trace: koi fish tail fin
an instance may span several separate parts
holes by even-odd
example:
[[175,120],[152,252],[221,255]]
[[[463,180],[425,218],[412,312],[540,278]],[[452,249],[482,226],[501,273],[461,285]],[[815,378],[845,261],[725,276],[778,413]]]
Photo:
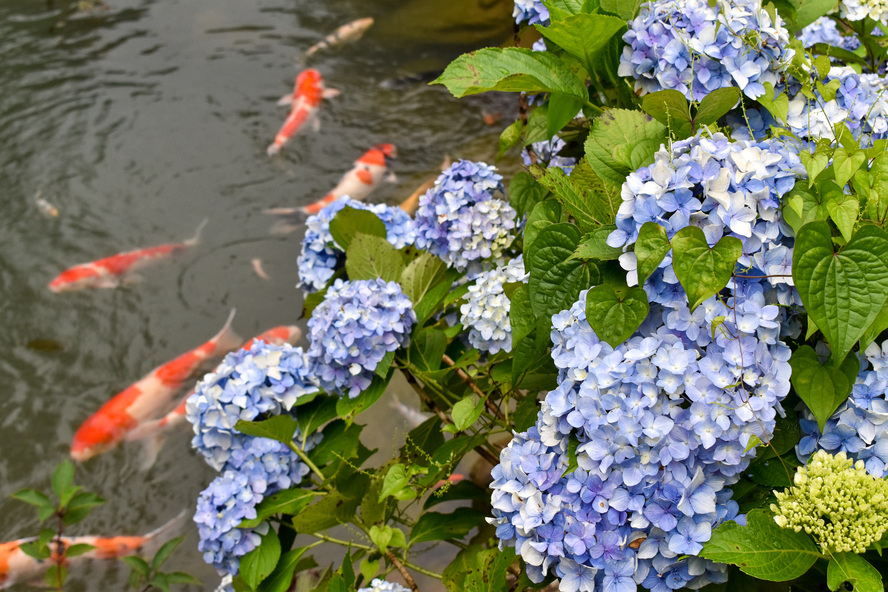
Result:
[[125,434],[124,440],[129,442],[141,440],[145,438],[151,437],[160,432],[165,431],[166,425],[165,418],[160,418],[143,422],[136,427]]
[[183,240],[183,244],[190,247],[199,244],[201,236],[201,234],[209,219],[205,217],[198,226],[196,230],[194,235],[190,238],[184,241]]
[[277,102],[277,106],[288,106],[292,105],[293,100],[294,96],[293,93],[289,93],[282,96]]
[[139,460],[139,467],[140,471],[145,472],[149,470],[155,463],[160,451],[163,447],[166,440],[165,432],[159,431],[150,436],[143,439],[142,443],[142,447]]
[[271,234],[288,234],[301,227],[304,223],[307,217],[306,212],[299,208],[272,208],[264,210],[264,213],[282,218],[273,224],[270,230]]
[[157,529],[146,534],[145,541],[139,549],[139,554],[147,558],[152,558],[163,545],[183,532],[188,521],[189,515],[187,510],[182,510],[178,515]]
[[268,147],[266,151],[269,157],[276,155],[280,152],[281,146],[276,142],[272,142]]
[[222,354],[239,348],[243,342],[243,338],[238,335],[232,328],[232,324],[236,311],[233,307],[226,322],[222,329],[212,339],[216,344],[216,352]]

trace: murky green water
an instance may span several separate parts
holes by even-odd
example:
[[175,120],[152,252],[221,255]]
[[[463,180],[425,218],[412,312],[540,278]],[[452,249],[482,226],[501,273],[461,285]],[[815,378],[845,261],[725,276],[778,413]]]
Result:
[[[269,235],[265,207],[308,204],[327,192],[360,154],[377,141],[398,145],[397,183],[385,185],[371,200],[397,202],[435,172],[444,155],[490,159],[500,126],[486,127],[481,120],[482,110],[511,112],[513,101],[496,96],[455,102],[442,87],[381,84],[384,80],[441,67],[461,52],[508,38],[511,2],[494,0],[342,0],[334,2],[267,0],[108,0],[107,8],[81,12],[76,1],[4,0],[0,5],[0,324],[0,541],[37,534],[33,511],[7,497],[22,487],[47,487],[53,468],[66,457],[74,431],[99,405],[158,365],[204,341],[219,329],[232,306],[238,309],[235,326],[244,337],[298,319],[302,299],[295,286],[299,233],[284,237]],[[107,535],[146,533],[192,504],[215,473],[191,452],[187,430],[173,434],[151,471],[138,471],[138,447],[129,444],[79,466],[77,480],[108,500],[79,531]],[[292,87],[298,54],[337,26],[368,15],[378,22],[359,43],[317,56],[311,63],[342,96],[322,106],[321,131],[300,133],[275,160],[265,157],[265,149],[287,113],[274,102]],[[144,282],[116,290],[52,294],[45,285],[66,267],[122,251],[187,238],[205,216],[210,219],[201,244],[191,251],[143,272]],[[70,590],[123,590],[128,573],[124,567],[93,565],[72,575]],[[219,580],[196,551],[196,531],[189,525],[189,538],[171,566],[193,572],[212,589]],[[394,445],[391,409],[380,408],[366,431],[375,445]],[[59,208],[58,218],[44,217],[34,205],[37,194]],[[259,279],[250,264],[259,257],[271,279]]]

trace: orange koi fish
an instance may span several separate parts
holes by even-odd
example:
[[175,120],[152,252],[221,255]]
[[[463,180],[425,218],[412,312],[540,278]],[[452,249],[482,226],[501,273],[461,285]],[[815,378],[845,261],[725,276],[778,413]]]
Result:
[[[174,519],[157,529],[143,536],[119,536],[111,537],[89,536],[62,537],[60,541],[53,540],[49,543],[53,556],[44,560],[39,560],[29,556],[21,550],[21,545],[34,541],[36,537],[26,538],[0,544],[0,590],[22,582],[34,582],[40,578],[50,566],[59,563],[69,568],[93,559],[113,559],[138,553],[150,558],[166,542],[181,530],[186,518],[186,513],[182,512]],[[96,548],[82,555],[69,558],[65,557],[65,549],[76,544],[89,544]]]
[[317,130],[319,126],[315,117],[323,99],[328,99],[340,95],[340,90],[326,88],[321,74],[315,69],[310,68],[303,71],[297,76],[293,94],[282,97],[278,104],[289,104],[291,108],[289,115],[278,132],[273,143],[267,149],[268,156],[272,156],[278,153],[283,146],[306,122],[311,121]]
[[74,461],[83,461],[114,448],[132,430],[144,421],[154,418],[167,409],[184,382],[193,374],[204,361],[224,354],[238,347],[242,340],[230,327],[236,311],[232,310],[224,327],[212,338],[200,346],[156,368],[146,376],[112,398],[82,424],[75,434],[70,453]]
[[48,287],[53,293],[91,288],[114,288],[124,283],[135,281],[139,279],[135,272],[149,264],[183,251],[187,248],[198,244],[201,232],[208,220],[204,219],[199,226],[194,236],[180,243],[171,243],[124,252],[91,262],[74,266],[63,272],[50,282]]
[[[124,436],[124,440],[129,441],[145,440],[141,464],[142,470],[146,470],[153,465],[160,450],[164,444],[166,432],[186,422],[186,400],[196,391],[192,388],[180,401],[176,407],[161,418],[143,422]],[[281,345],[288,342],[292,346],[301,339],[302,332],[298,326],[279,326],[268,330],[246,342],[241,349],[251,350],[257,339],[273,345]]]
[[347,42],[355,41],[361,38],[366,31],[374,24],[374,19],[369,17],[359,19],[341,26],[323,40],[309,48],[305,53],[306,58],[311,56],[317,52],[324,49],[341,46]]

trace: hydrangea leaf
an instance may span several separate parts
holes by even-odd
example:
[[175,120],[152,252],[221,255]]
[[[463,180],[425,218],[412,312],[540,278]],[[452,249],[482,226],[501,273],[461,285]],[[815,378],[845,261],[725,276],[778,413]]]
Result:
[[772,515],[762,510],[752,510],[747,515],[747,525],[743,526],[733,521],[723,523],[713,531],[711,539],[704,544],[700,556],[717,562],[737,565],[744,573],[760,579],[772,581],[788,581],[803,575],[821,556],[811,538],[806,534],[782,528],[775,523]]
[[642,110],[647,113],[670,130],[676,137],[685,138],[693,134],[693,120],[690,113],[690,107],[688,101],[682,93],[672,88],[651,93],[645,96],[642,102]]
[[294,529],[300,533],[310,533],[321,532],[339,524],[353,520],[358,506],[364,493],[369,485],[369,478],[359,472],[350,475],[347,479],[337,481],[341,486],[325,494],[316,502],[308,506],[293,517],[292,522]]
[[588,206],[595,217],[607,224],[613,223],[622,200],[620,190],[603,183],[601,179],[591,167],[588,159],[582,159],[577,162],[569,177],[589,200]]
[[865,559],[859,555],[850,552],[846,553],[837,553],[832,555],[827,568],[827,584],[830,590],[835,591],[841,589],[846,582],[852,585],[854,592],[883,592],[885,588],[879,571]]
[[334,217],[329,226],[330,233],[336,243],[343,251],[347,251],[349,245],[355,234],[359,232],[385,239],[388,234],[384,222],[373,212],[344,206]]
[[545,188],[541,185],[526,171],[520,171],[510,181],[508,190],[509,202],[516,211],[518,219],[522,218],[533,210],[535,206],[545,198],[548,192]]
[[400,276],[399,281],[404,293],[412,303],[419,303],[432,287],[442,279],[446,272],[446,265],[441,259],[427,252],[423,252],[406,266]]
[[633,110],[610,109],[596,119],[585,143],[585,155],[593,171],[605,182],[619,189],[630,173],[653,162],[655,153],[667,139],[667,128],[649,115]]
[[582,0],[548,0],[544,2],[550,13],[550,18],[553,20],[560,20],[569,16],[578,14],[583,11],[584,4]]
[[573,218],[581,231],[588,232],[613,221],[606,218],[600,218],[593,205],[600,200],[600,196],[592,190],[576,182],[559,167],[544,168],[539,165],[532,165],[529,169],[530,173],[537,181],[554,194],[555,198],[559,201]]
[[516,146],[520,143],[523,132],[524,132],[525,124],[520,118],[511,124],[501,132],[499,139],[499,150],[497,156],[497,161],[510,149]]
[[311,460],[319,467],[338,461],[348,460],[356,455],[363,426],[355,424],[348,424],[341,420],[337,419],[325,426],[323,432],[323,439],[309,454]]
[[793,258],[793,278],[807,312],[822,332],[832,351],[835,364],[840,363],[875,320],[888,298],[888,233],[874,226],[863,226],[844,247],[835,252],[829,226],[826,222],[818,221],[804,225],[797,235]]
[[846,357],[840,368],[821,364],[815,350],[809,346],[805,345],[795,351],[790,360],[792,371],[791,382],[797,394],[805,403],[814,415],[822,432],[826,422],[832,414],[851,393],[859,368],[859,363],[855,357]]
[[459,508],[449,514],[430,512],[423,514],[414,526],[411,532],[409,546],[422,542],[451,539],[460,539],[468,533],[471,529],[484,524],[485,513],[470,508]]
[[546,52],[536,52],[524,48],[510,47],[506,48],[486,48],[462,55],[450,63],[442,74],[431,84],[443,84],[456,98],[491,91],[541,93],[546,92],[559,92],[579,98],[584,103],[588,101],[588,91],[582,78],[568,67],[565,62],[553,54]]
[[730,111],[737,103],[740,99],[741,95],[740,89],[734,86],[717,89],[711,92],[704,97],[697,108],[693,120],[695,126],[715,124],[719,119]]
[[235,426],[236,430],[246,435],[268,438],[287,444],[292,443],[298,425],[295,419],[288,415],[278,415],[262,421],[251,421],[239,420]]
[[239,574],[253,590],[266,578],[271,574],[277,564],[281,554],[281,546],[277,533],[273,528],[269,528],[266,534],[261,536],[261,542],[257,547],[242,557],[240,561]]
[[576,117],[583,105],[583,101],[579,98],[561,93],[552,93],[549,98],[547,114],[547,139],[550,139]]
[[638,285],[643,286],[646,280],[657,268],[671,248],[670,242],[665,228],[654,222],[646,222],[641,227],[634,248],[637,260]]
[[354,398],[347,397],[342,397],[337,401],[336,410],[339,416],[349,422],[353,421],[354,417],[377,401],[384,393],[387,386],[395,370],[391,368],[385,377],[375,376],[369,386],[362,392]]
[[600,6],[602,10],[618,16],[625,21],[633,19],[637,13],[642,0],[601,0]]
[[458,589],[464,592],[507,592],[511,589],[507,577],[507,571],[515,558],[515,551],[511,548],[507,548],[501,551],[497,549],[490,549],[478,554],[476,562],[480,569],[470,569],[466,572],[462,587]]
[[828,13],[835,8],[836,3],[835,0],[797,0],[798,7],[796,13],[795,24],[796,28],[800,30]]
[[530,213],[525,228],[523,240],[523,253],[525,265],[525,269],[530,272],[532,268],[532,263],[529,255],[532,249],[538,234],[546,227],[561,221],[562,213],[562,208],[559,202],[554,199],[547,199],[537,204]]
[[346,259],[346,270],[350,280],[373,279],[380,278],[386,281],[398,281],[405,267],[403,255],[393,246],[383,238],[358,232],[349,243]]
[[626,20],[611,16],[599,14],[576,14],[562,19],[552,19],[551,23],[545,27],[537,24],[536,29],[548,40],[553,42],[570,54],[579,59],[588,72],[594,71],[597,64],[597,56],[614,35],[626,26]]
[[297,566],[307,549],[305,546],[299,548],[290,550],[283,554],[271,574],[259,585],[258,592],[286,592],[292,583],[294,573],[297,572]]
[[672,239],[673,257],[673,266],[677,277],[687,293],[691,312],[702,302],[722,290],[731,277],[738,259],[742,253],[742,244],[739,239],[729,236],[723,237],[713,248],[709,247],[704,234],[700,228],[691,225],[676,233]]
[[445,352],[447,344],[447,339],[443,331],[433,328],[426,328],[417,333],[411,341],[408,351],[408,363],[426,371],[435,371],[441,368],[442,357]]
[[298,408],[296,421],[301,434],[306,435],[311,434],[328,422],[336,417],[336,403],[339,397],[331,396],[319,396],[306,405]]
[[647,316],[649,311],[649,304],[647,296],[643,288],[638,287],[617,286],[607,284],[594,287],[587,293],[586,302],[586,314],[587,320],[598,337],[615,348],[629,338],[641,324]]
[[606,242],[607,238],[612,231],[617,227],[613,225],[607,225],[596,229],[584,235],[575,252],[571,257],[582,259],[594,259],[602,261],[617,260],[622,253],[621,249],[610,247]]
[[287,514],[294,515],[300,512],[318,496],[323,494],[319,492],[295,488],[280,491],[263,499],[255,508],[257,515],[255,519],[245,519],[237,527],[242,528],[252,528],[257,526],[263,521],[276,514]]

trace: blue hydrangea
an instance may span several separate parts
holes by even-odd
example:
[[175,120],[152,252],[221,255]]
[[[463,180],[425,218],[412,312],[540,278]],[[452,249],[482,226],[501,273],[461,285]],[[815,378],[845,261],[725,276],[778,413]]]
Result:
[[517,25],[525,22],[529,25],[541,24],[548,27],[550,15],[548,10],[541,0],[515,0],[515,5],[513,11],[513,16]]
[[445,171],[436,179],[434,187],[421,196],[415,219],[416,238],[415,245],[439,257],[450,266],[462,271],[479,272],[483,260],[500,257],[504,249],[514,238],[516,212],[507,202],[497,197],[503,193],[502,176],[495,172],[495,168],[484,163],[460,160]]
[[468,335],[469,343],[476,349],[494,354],[502,350],[511,352],[510,302],[503,289],[503,284],[517,282],[526,282],[528,277],[523,264],[523,258],[519,256],[508,263],[493,270],[479,274],[475,281],[469,288],[469,292],[466,296],[467,302],[460,307],[461,314],[460,323],[469,330]]
[[843,452],[854,461],[863,460],[868,472],[879,479],[888,475],[888,339],[880,345],[873,343],[866,349],[861,371],[856,379],[851,395],[833,414],[826,423],[822,434],[819,429],[817,422],[807,408],[803,406],[801,425],[804,435],[796,448],[798,457],[804,462],[819,448],[834,453]]
[[314,311],[308,323],[310,348],[307,354],[312,361],[312,372],[319,379],[321,386],[329,392],[337,392],[353,398],[369,386],[378,365],[387,354],[396,350],[407,342],[416,317],[411,302],[396,282],[386,282],[382,279],[347,281],[337,279],[327,292],[323,301]]
[[207,374],[197,385],[195,391],[186,401],[186,417],[193,426],[194,436],[192,445],[214,469],[221,470],[237,449],[245,447],[245,437],[233,428],[240,419],[251,421],[267,415],[276,415],[291,409],[298,398],[319,391],[318,383],[309,370],[309,362],[302,348],[288,345],[270,345],[258,340],[249,351],[243,349],[227,354],[215,372]]
[[629,23],[629,29],[623,38],[627,43],[620,60],[619,75],[635,77],[637,91],[648,92],[669,89],[678,90],[690,99],[699,101],[710,92],[723,87],[736,86],[753,100],[765,92],[764,83],[769,82],[778,87],[794,52],[788,48],[789,34],[780,16],[773,22],[759,0],[720,0],[711,7],[709,0],[655,0],[644,5],[636,18]]
[[560,168],[569,176],[578,160],[576,157],[569,157],[559,156],[558,154],[566,145],[563,139],[557,136],[548,141],[543,141],[532,143],[531,148],[536,159],[532,159],[530,154],[527,148],[523,149],[521,154],[524,165],[528,167],[536,163],[546,167],[555,167]]
[[[561,591],[604,589],[634,591],[637,584],[656,592],[688,587],[693,589],[726,579],[725,567],[696,557],[718,523],[739,518],[729,489],[756,454],[746,448],[754,438],[767,442],[772,436],[781,401],[790,390],[790,348],[778,339],[778,306],[765,302],[765,283],[749,281],[736,288],[734,297],[708,299],[692,313],[685,302],[666,307],[655,305],[635,335],[615,349],[598,338],[585,319],[586,291],[571,309],[553,316],[552,356],[559,373],[559,386],[547,395],[535,426],[514,438],[493,470],[493,521],[502,544],[514,545],[528,565],[528,575],[536,582],[552,571],[561,579]],[[569,440],[575,439],[578,468],[565,476]]]
[[369,211],[375,214],[384,222],[387,233],[387,240],[398,249],[413,244],[415,237],[412,219],[403,209],[382,204],[366,204],[353,200],[348,196],[343,196],[324,208],[317,214],[309,217],[306,222],[306,232],[302,242],[302,251],[297,260],[299,279],[297,287],[302,288],[306,294],[320,290],[326,285],[335,272],[344,262],[345,254],[334,241],[329,229],[330,223],[338,212],[347,207]]
[[837,27],[836,21],[828,17],[824,16],[819,18],[812,23],[803,28],[801,32],[798,34],[798,38],[807,49],[817,44],[824,44],[852,51],[856,49],[860,46],[860,41],[853,33],[849,33],[846,37]]
[[390,582],[376,578],[370,582],[370,586],[359,589],[358,592],[410,592],[410,589],[399,584]]

